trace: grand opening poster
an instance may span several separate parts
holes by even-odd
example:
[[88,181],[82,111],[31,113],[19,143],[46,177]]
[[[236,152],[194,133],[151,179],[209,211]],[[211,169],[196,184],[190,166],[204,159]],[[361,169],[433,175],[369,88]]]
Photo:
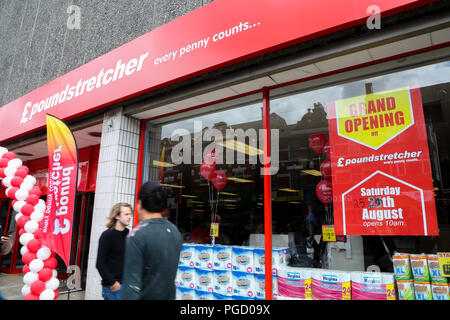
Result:
[[420,88],[401,88],[394,90],[370,94],[339,100],[328,104],[328,114],[332,170],[332,183],[335,225],[336,234],[341,235],[438,235],[438,230],[428,146]]
[[75,200],[77,185],[78,163],[78,158],[76,142],[72,133],[65,123],[53,116],[47,114],[46,118],[47,124],[47,139],[49,160],[48,191],[43,223],[44,244],[48,247],[56,252],[63,260],[68,267],[69,265],[72,236],[73,215],[75,206]]

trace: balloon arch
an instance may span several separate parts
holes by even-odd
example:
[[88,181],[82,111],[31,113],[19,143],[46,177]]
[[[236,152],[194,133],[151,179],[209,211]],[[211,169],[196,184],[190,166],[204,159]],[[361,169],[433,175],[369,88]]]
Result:
[[9,151],[5,147],[0,147],[0,178],[3,185],[7,188],[5,192],[7,197],[13,200],[12,204],[13,208],[17,213],[15,219],[19,228],[19,241],[23,246],[20,251],[24,265],[22,270],[24,275],[23,279],[24,285],[21,290],[25,300],[55,300],[58,296],[59,281],[57,278],[57,262],[54,251],[45,246],[42,242],[43,232],[43,221],[46,205],[44,200],[40,199],[41,193],[39,187],[35,186],[36,180],[33,176],[28,175],[29,171],[27,167],[23,165],[21,160],[17,158],[15,154]]

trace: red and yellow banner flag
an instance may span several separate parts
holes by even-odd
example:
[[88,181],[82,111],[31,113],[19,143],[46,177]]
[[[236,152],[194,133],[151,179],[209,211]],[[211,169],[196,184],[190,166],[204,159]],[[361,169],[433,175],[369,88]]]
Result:
[[47,114],[46,118],[47,126],[47,137],[49,161],[48,180],[48,192],[45,212],[43,222],[43,243],[58,254],[63,260],[68,267],[69,265],[72,236],[73,215],[75,206],[75,200],[77,184],[78,162],[77,146],[73,135],[70,129],[59,119],[53,116]]

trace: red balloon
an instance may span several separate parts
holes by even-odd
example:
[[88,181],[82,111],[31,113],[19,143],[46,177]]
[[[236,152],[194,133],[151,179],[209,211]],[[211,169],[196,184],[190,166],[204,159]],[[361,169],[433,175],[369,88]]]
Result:
[[205,161],[203,161],[207,164],[216,164],[216,158],[215,149],[213,149],[211,150],[205,154]]
[[316,194],[319,200],[324,203],[327,204],[331,202],[333,198],[332,195],[332,185],[330,181],[326,180],[322,180],[317,184],[316,189]]
[[59,294],[59,290],[57,289],[55,290],[54,291],[55,295],[54,300],[56,300],[58,298]]
[[35,239],[39,239],[41,238],[43,234],[42,228],[40,225],[39,227],[33,234]]
[[325,180],[331,181],[332,174],[331,165],[331,161],[328,159],[327,159],[323,161],[320,167],[320,171]]
[[6,152],[8,153],[3,154],[2,158],[5,159],[11,160],[17,157],[16,156],[13,152]]
[[21,217],[17,220],[17,224],[20,228],[24,228],[25,224],[29,221],[31,220],[29,216],[25,216],[25,215]]
[[22,273],[25,274],[29,272],[30,272],[29,266],[28,265],[24,265],[24,267],[22,269]]
[[31,239],[27,244],[27,248],[29,251],[30,252],[35,253],[40,249],[42,245],[40,240],[36,239]]
[[215,163],[213,164],[208,164],[204,162],[203,162],[200,167],[200,174],[207,180],[209,180],[213,178],[214,174],[216,171],[216,167]]
[[35,195],[39,198],[42,194],[39,187],[35,186],[32,188],[33,189],[29,191],[29,195]]
[[29,194],[25,201],[27,202],[25,203],[32,205],[34,207],[37,203],[38,205],[39,199],[39,197],[37,195],[33,194]]
[[30,204],[25,204],[21,209],[21,213],[25,216],[30,216],[34,211],[34,206]]
[[4,172],[5,168],[0,168],[0,178],[5,178],[6,176]]
[[19,238],[22,234],[26,233],[25,229],[21,228],[20,227],[19,234]]
[[20,177],[24,179],[25,179],[25,178],[28,174],[29,173],[25,170],[24,169],[20,169],[20,167],[16,170],[15,175],[16,176]]
[[0,161],[0,168],[6,168],[8,164],[9,160],[10,159],[5,158],[1,158]]
[[54,269],[57,267],[57,262],[56,258],[52,257],[47,258],[49,259],[44,260],[44,268],[48,268],[53,270]]
[[20,186],[24,180],[20,177],[19,177],[16,176],[11,179],[11,185],[14,187],[20,188]]
[[12,187],[10,188],[9,189],[7,195],[9,198],[13,199],[15,198],[15,194],[19,189],[20,188]]
[[32,293],[28,293],[30,294],[25,295],[24,300],[39,300],[39,297],[35,295],[32,294]]
[[42,280],[37,280],[31,284],[30,289],[31,293],[37,296],[39,296],[45,289],[45,282],[41,281]]
[[330,148],[329,141],[327,141],[324,146],[323,151],[324,152],[327,159],[330,159]]
[[21,166],[20,166],[16,169],[20,170],[18,169],[22,170],[26,171],[26,172],[28,176],[29,171],[28,167],[23,165]]
[[214,187],[219,191],[223,189],[226,186],[227,182],[227,177],[224,171],[217,171],[216,174],[216,176],[211,180]]
[[36,254],[31,252],[29,252],[25,253],[22,257],[22,261],[27,265],[29,265],[29,264],[32,260],[37,259],[37,258]]
[[38,271],[39,280],[45,282],[51,279],[53,275],[53,270],[48,268],[43,268],[39,273]]
[[326,135],[325,134],[321,132],[317,132],[317,133],[312,134],[309,139],[309,145],[310,147],[313,151],[315,153],[318,155],[320,155],[323,151],[324,146],[327,141],[328,140]]

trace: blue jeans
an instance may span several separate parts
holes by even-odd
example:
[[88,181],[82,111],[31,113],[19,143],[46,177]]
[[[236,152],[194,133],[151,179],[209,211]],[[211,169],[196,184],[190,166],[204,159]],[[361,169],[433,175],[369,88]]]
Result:
[[111,291],[109,286],[102,286],[102,293],[104,300],[122,300],[121,297],[121,289],[120,289],[117,291]]

